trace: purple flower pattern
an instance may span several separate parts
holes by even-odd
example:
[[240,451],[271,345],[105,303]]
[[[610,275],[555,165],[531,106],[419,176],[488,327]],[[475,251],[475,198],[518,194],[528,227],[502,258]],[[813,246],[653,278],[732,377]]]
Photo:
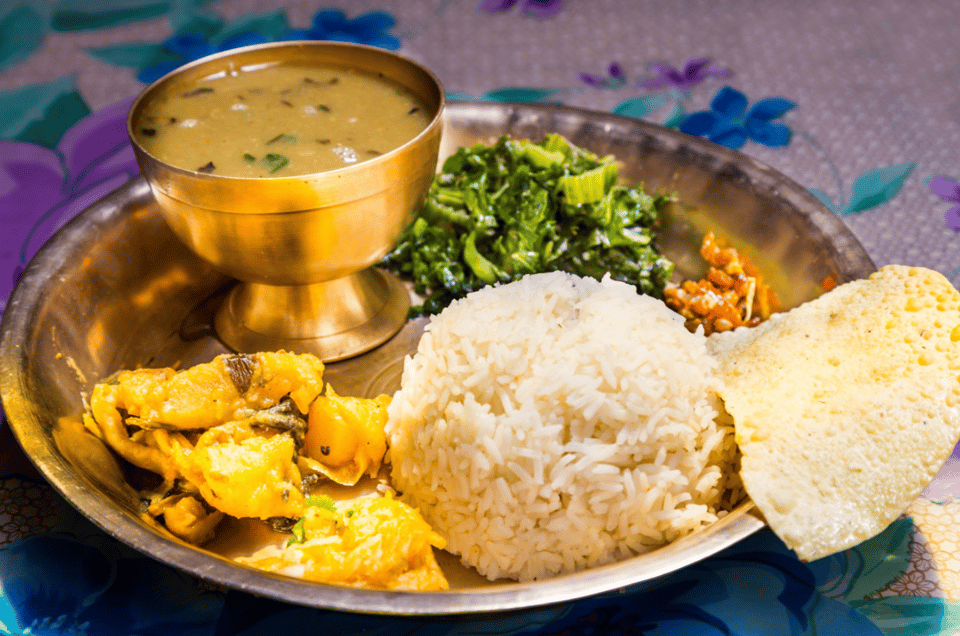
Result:
[[626,75],[621,65],[616,62],[612,62],[607,69],[607,75],[603,76],[586,72],[580,73],[580,80],[586,84],[593,87],[598,88],[619,89],[624,87],[627,83]]
[[[534,17],[545,18],[551,17],[557,14],[561,9],[563,4],[563,0],[521,0],[519,3],[523,14]],[[481,11],[492,13],[498,13],[507,11],[517,4],[519,0],[481,0],[480,7]]]
[[734,75],[730,69],[712,64],[709,57],[702,56],[689,59],[680,70],[667,62],[658,61],[649,63],[645,67],[655,75],[632,81],[618,62],[610,63],[605,75],[581,71],[579,78],[581,82],[593,88],[619,90],[629,86],[644,91],[621,102],[613,109],[615,113],[637,118],[648,118],[656,112],[666,112],[666,117],[659,123],[670,128],[676,128],[687,116],[695,87],[710,78],[725,78]]
[[941,176],[935,176],[929,180],[929,187],[932,192],[945,201],[954,205],[945,212],[945,220],[947,227],[955,231],[960,231],[960,183],[956,180]]
[[648,64],[648,68],[656,73],[653,77],[643,79],[637,82],[637,88],[648,90],[657,90],[671,87],[686,93],[709,77],[726,78],[732,76],[732,71],[727,68],[711,65],[709,57],[697,57],[689,60],[681,70],[665,62],[655,62]]
[[79,211],[87,207],[140,173],[127,135],[126,116],[132,100],[126,100],[82,119],[65,133],[54,150],[32,144],[10,140],[0,141],[0,221],[8,231],[0,254],[0,311],[5,308],[8,297],[30,259],[48,238]]

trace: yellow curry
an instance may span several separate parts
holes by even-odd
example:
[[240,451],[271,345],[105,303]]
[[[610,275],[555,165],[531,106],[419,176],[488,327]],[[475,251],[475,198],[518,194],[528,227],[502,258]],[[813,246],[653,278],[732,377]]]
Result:
[[212,539],[225,516],[258,519],[292,535],[286,547],[240,560],[261,569],[283,570],[317,581],[384,589],[447,589],[432,550],[445,544],[414,509],[388,496],[363,496],[337,503],[333,510],[316,506],[310,489],[330,483],[353,487],[362,477],[378,475],[386,449],[387,395],[371,399],[339,396],[328,385],[324,393],[322,361],[311,355],[282,352],[223,356],[180,372],[169,368],[120,371],[94,387],[84,425],[129,463],[159,476],[160,484],[143,492],[146,515],[183,540],[200,545]]

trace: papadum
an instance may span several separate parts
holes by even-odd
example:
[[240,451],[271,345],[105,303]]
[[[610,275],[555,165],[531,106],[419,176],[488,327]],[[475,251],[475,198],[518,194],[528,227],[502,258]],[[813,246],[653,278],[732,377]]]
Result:
[[724,384],[720,395],[734,420],[737,440],[742,452],[741,478],[747,491],[775,533],[803,560],[812,560],[849,548],[875,535],[896,519],[933,479],[960,438],[960,294],[941,274],[922,268],[888,265],[867,279],[843,284],[818,298],[758,326],[712,335],[708,340],[710,351],[719,360]]

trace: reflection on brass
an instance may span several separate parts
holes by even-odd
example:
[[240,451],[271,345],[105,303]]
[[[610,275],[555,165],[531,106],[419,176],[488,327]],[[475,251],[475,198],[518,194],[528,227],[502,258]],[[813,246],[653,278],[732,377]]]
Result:
[[[326,353],[325,361],[338,360],[369,350],[395,334],[406,320],[410,305],[408,292],[398,279],[378,269],[370,268],[325,283],[284,287],[251,283],[239,286],[227,297],[215,316],[215,326],[220,338],[238,351],[272,351],[283,349],[290,351],[318,350]],[[322,312],[315,308],[334,307],[336,311]],[[287,311],[278,311],[277,307],[288,307]]]
[[[374,348],[395,334],[404,323],[409,305],[409,293],[387,273],[369,271],[399,240],[416,217],[437,166],[445,97],[439,81],[428,70],[405,58],[377,48],[336,42],[285,42],[236,49],[186,65],[147,88],[132,107],[127,123],[137,160],[170,227],[190,249],[218,269],[241,281],[221,308],[215,321],[221,339],[234,350],[249,352],[278,349],[314,353],[326,361],[343,359]],[[343,168],[315,174],[265,178],[235,178],[182,169],[158,160],[138,145],[133,126],[150,102],[218,71],[276,63],[343,67],[378,73],[410,90],[433,115],[426,129],[409,142],[381,156]]]
[[[453,589],[447,592],[403,594],[320,585],[252,570],[208,551],[184,545],[142,519],[118,484],[115,461],[95,436],[77,427],[83,409],[82,394],[118,369],[196,365],[227,351],[209,332],[212,298],[220,298],[231,280],[185,246],[164,220],[149,186],[139,178],[80,213],[40,250],[23,274],[3,314],[0,341],[0,388],[5,416],[24,451],[65,499],[112,536],[167,564],[225,586],[302,605],[371,613],[428,615],[507,611],[558,603],[644,583],[717,553],[764,526],[749,501],[707,529],[647,554],[566,576],[531,583],[489,582],[462,568],[454,558],[443,562]],[[705,226],[733,239],[763,268],[787,306],[808,300],[822,292],[825,278],[837,284],[868,276],[876,267],[845,223],[802,187],[773,170],[737,152],[653,124],[616,115],[541,104],[458,103],[446,106],[442,157],[461,146],[494,141],[502,134],[539,139],[553,131],[598,154],[615,154],[625,181],[643,181],[651,192],[676,190],[681,201],[660,232],[663,248],[671,260],[696,263]],[[324,377],[343,395],[371,395],[395,389],[403,357],[416,350],[426,319],[409,320],[395,337],[367,353],[327,365]],[[781,273],[770,278],[768,266]]]
[[116,457],[107,447],[104,442],[86,429],[81,419],[78,415],[60,417],[50,433],[57,449],[70,464],[82,471],[85,477],[98,487],[102,489],[129,511],[138,511],[139,503],[139,496],[136,490],[128,484]]

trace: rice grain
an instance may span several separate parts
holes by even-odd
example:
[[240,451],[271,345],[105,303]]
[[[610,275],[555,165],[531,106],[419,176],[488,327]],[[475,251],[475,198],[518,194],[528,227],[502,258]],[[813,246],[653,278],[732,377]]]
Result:
[[393,483],[404,501],[419,508],[429,523],[448,540],[447,549],[488,578],[538,579],[595,566],[645,552],[711,524],[722,515],[735,448],[730,420],[719,419],[717,365],[707,353],[704,335],[688,333],[681,318],[656,299],[638,295],[632,286],[608,280],[599,281],[558,273],[532,275],[506,286],[484,288],[451,305],[429,322],[416,354],[405,361],[401,387],[390,404],[387,430]]

